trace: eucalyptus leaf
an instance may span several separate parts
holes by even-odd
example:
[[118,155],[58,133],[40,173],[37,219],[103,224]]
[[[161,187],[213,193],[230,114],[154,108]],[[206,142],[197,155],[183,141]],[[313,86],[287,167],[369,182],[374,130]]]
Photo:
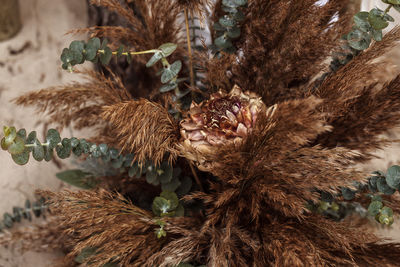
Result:
[[380,213],[380,210],[383,206],[382,202],[376,201],[372,201],[369,206],[368,209],[368,214],[372,216],[375,216]]
[[54,148],[58,145],[57,144],[61,142],[61,139],[60,135],[57,130],[53,129],[49,129],[46,136],[46,140],[50,149]]
[[386,176],[386,182],[391,188],[396,189],[400,189],[400,166],[396,165],[394,165],[389,168],[388,168]]
[[164,70],[161,76],[161,81],[162,83],[166,83],[173,79],[173,78],[177,76],[182,67],[182,62],[179,60],[178,60],[173,63],[167,68],[164,68]]
[[171,43],[167,43],[163,44],[157,49],[161,50],[164,55],[164,57],[168,57],[170,55],[176,50],[177,46],[177,44]]
[[77,169],[73,169],[75,170],[69,170],[57,173],[56,176],[59,179],[69,184],[82,189],[92,189],[96,186],[97,182],[91,173],[85,172],[81,170]]
[[173,177],[171,181],[164,183],[161,184],[161,189],[164,191],[169,191],[174,192],[181,184],[181,183],[177,177]]
[[236,27],[234,27],[230,29],[226,31],[228,32],[226,32],[228,36],[229,37],[233,39],[235,39],[239,37],[240,37],[241,32],[240,28],[235,26]]
[[170,82],[161,86],[159,90],[162,94],[163,93],[171,91],[178,87],[178,84],[176,82],[170,81]]
[[30,154],[29,155],[29,150],[25,150],[24,152],[17,154],[11,154],[13,161],[19,165],[24,165],[28,163]]
[[343,197],[346,200],[353,200],[355,197],[355,192],[352,190],[348,188],[344,187],[342,187],[341,190]]
[[382,30],[378,30],[372,29],[371,31],[373,39],[376,41],[382,41],[383,35]]
[[146,64],[146,67],[150,67],[154,65],[156,63],[163,58],[163,54],[160,52],[156,52],[150,59]]
[[163,214],[168,212],[171,208],[171,202],[166,199],[162,197],[157,197],[153,200],[152,209],[153,213],[157,216],[162,216]]
[[386,182],[385,178],[381,177],[377,180],[377,187],[379,191],[380,192],[385,194],[386,195],[392,195],[396,190],[390,187]]
[[108,65],[112,57],[112,51],[109,47],[105,47],[104,49],[104,53],[100,54],[100,62],[105,65]]
[[232,27],[236,25],[236,22],[234,18],[233,20],[233,17],[226,15],[223,16],[223,17],[218,20],[220,21],[218,21],[221,26],[226,27]]
[[388,17],[384,16],[383,15],[384,12],[376,7],[369,12],[368,20],[370,24],[374,29],[379,30],[386,28],[389,24],[388,21]]
[[177,196],[174,192],[170,191],[163,191],[162,193],[161,191],[160,197],[167,199],[169,202],[170,200],[170,206],[171,210],[173,210],[177,208],[179,204],[179,200]]
[[35,145],[32,150],[32,155],[34,159],[38,161],[42,161],[44,159],[44,155],[45,155],[44,149],[40,142],[36,139],[35,140]]
[[25,148],[25,143],[23,139],[21,137],[17,136],[14,140],[14,142],[9,145],[8,148],[8,152],[11,154],[19,154],[23,152],[24,152]]
[[364,32],[366,32],[370,31],[371,27],[371,26],[368,20],[369,12],[362,11],[364,12],[359,12],[355,15],[354,15],[353,19],[355,24],[358,28]]

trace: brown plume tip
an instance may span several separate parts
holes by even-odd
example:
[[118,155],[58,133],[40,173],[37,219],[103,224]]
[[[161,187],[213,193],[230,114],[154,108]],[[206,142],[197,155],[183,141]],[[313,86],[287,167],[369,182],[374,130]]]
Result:
[[166,154],[168,154],[168,160],[171,161],[175,159],[177,155],[175,145],[178,141],[178,131],[177,126],[174,121],[165,108],[158,104],[144,99],[138,100],[134,100],[128,101],[104,107],[102,115],[103,119],[110,123],[119,140],[119,147],[123,152],[134,153],[137,161],[144,162],[149,159],[158,164],[163,160]]
[[218,146],[230,144],[240,145],[245,137],[252,132],[256,122],[258,114],[265,106],[260,97],[254,93],[249,91],[243,92],[236,84],[229,94],[220,91],[210,96],[210,99],[202,102],[200,104],[192,103],[187,117],[180,122],[180,131],[182,139],[181,150],[183,156],[198,163],[200,169],[205,170],[209,169],[204,164],[204,155],[212,153]]

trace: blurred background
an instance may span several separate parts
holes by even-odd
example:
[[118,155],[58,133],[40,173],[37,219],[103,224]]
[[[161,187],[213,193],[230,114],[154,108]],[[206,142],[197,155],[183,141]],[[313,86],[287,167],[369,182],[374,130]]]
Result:
[[[61,62],[59,57],[63,48],[68,46],[73,39],[84,39],[85,36],[74,36],[64,34],[69,30],[97,24],[119,24],[117,17],[97,8],[89,8],[86,0],[19,0],[19,6],[20,24],[17,20],[13,26],[8,25],[4,31],[4,24],[10,14],[14,19],[17,15],[9,10],[16,8],[16,0],[0,0],[0,44],[0,124],[35,130],[43,137],[43,125],[39,123],[43,118],[42,114],[37,114],[31,109],[19,107],[12,103],[12,99],[26,92],[63,84],[81,79],[77,74],[72,74],[61,69]],[[11,212],[13,206],[23,206],[26,199],[33,199],[34,190],[39,188],[43,189],[60,190],[64,185],[54,176],[63,166],[52,163],[30,161],[26,166],[22,167],[15,164],[8,153],[0,153],[0,213]],[[22,253],[12,248],[0,248],[0,267],[27,266],[52,266],[50,261],[59,255],[53,253],[38,253],[31,251]],[[382,151],[378,152],[382,159],[377,159],[361,167],[367,170],[385,170],[389,165],[400,164],[400,146],[396,144]],[[385,5],[379,0],[349,0],[349,7],[355,9],[369,10],[376,6],[381,7]],[[399,217],[391,230],[376,229],[382,234],[400,240],[400,222]],[[389,54],[394,70],[399,69],[400,63],[400,47]],[[397,20],[391,26],[400,22],[400,15],[393,10],[389,13]],[[63,135],[68,136],[75,134],[69,129],[65,129]],[[389,71],[383,79],[388,80],[395,71]],[[388,134],[394,138],[400,137],[397,131]],[[79,137],[85,137],[80,132]],[[90,63],[84,67],[91,67]],[[2,7],[6,11],[1,12]]]

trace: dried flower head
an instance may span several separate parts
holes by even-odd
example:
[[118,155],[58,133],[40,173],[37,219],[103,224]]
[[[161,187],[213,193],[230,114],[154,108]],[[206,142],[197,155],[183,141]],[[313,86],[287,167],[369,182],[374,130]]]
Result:
[[193,103],[188,113],[188,117],[181,121],[180,126],[180,130],[183,141],[182,149],[184,156],[199,163],[201,169],[207,169],[203,164],[202,155],[211,153],[215,150],[215,146],[225,145],[234,143],[236,145],[241,144],[243,139],[251,132],[255,124],[258,114],[264,105],[259,96],[249,91],[243,92],[236,84],[228,95],[221,91],[211,95],[210,99],[199,104]]

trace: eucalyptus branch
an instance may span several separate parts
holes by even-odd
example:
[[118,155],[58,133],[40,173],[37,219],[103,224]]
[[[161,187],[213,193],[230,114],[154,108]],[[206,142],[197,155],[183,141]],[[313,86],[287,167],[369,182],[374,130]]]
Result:
[[162,85],[159,90],[162,93],[174,91],[176,100],[178,101],[189,92],[187,91],[182,93],[179,89],[179,83],[186,80],[186,78],[178,78],[178,75],[182,67],[182,62],[178,60],[170,64],[167,59],[176,49],[178,45],[171,43],[166,43],[155,49],[140,51],[132,51],[126,50],[122,44],[117,51],[113,51],[108,45],[108,40],[104,38],[102,42],[97,37],[89,39],[87,43],[83,41],[73,41],[68,48],[64,48],[61,55],[62,68],[73,72],[73,67],[79,64],[83,64],[86,60],[95,63],[99,62],[105,65],[109,64],[113,56],[117,58],[124,56],[130,65],[132,62],[132,56],[147,54],[154,54],[146,64],[147,67],[151,67],[161,60],[163,68],[160,71]]
[[[54,150],[59,158],[65,159],[73,155],[77,156],[86,155],[86,158],[100,159],[121,173],[125,173],[131,178],[142,178],[144,175],[147,182],[155,186],[161,186],[162,191],[168,191],[175,192],[181,196],[189,192],[192,186],[192,178],[181,175],[182,171],[179,167],[175,168],[166,161],[163,161],[160,165],[156,165],[150,161],[143,163],[136,162],[132,153],[123,155],[118,149],[113,148],[109,148],[107,144],[96,144],[74,137],[61,139],[60,135],[56,129],[49,129],[46,136],[46,141],[42,143],[38,139],[35,130],[27,135],[26,129],[20,129],[18,132],[15,127],[11,127],[3,126],[4,136],[1,141],[1,148],[9,152],[16,163],[20,165],[24,165],[28,163],[31,153],[35,160],[40,161],[44,160],[49,161],[53,158]],[[86,189],[94,188],[98,184],[98,180],[90,173],[77,169],[79,170],[69,170],[58,173],[57,178],[74,186]]]

